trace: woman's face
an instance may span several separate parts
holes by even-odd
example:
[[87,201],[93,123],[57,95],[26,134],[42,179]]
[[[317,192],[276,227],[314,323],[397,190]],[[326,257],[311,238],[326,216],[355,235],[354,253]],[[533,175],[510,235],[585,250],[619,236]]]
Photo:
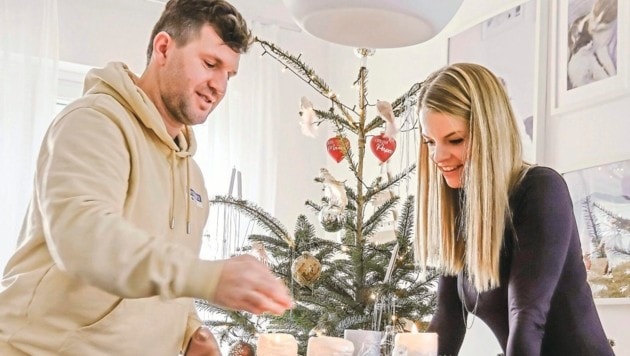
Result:
[[434,162],[444,178],[448,186],[452,188],[461,188],[462,186],[464,167],[468,157],[468,122],[463,118],[426,109],[422,109],[420,113],[420,120],[422,127],[423,142],[428,146],[430,159]]

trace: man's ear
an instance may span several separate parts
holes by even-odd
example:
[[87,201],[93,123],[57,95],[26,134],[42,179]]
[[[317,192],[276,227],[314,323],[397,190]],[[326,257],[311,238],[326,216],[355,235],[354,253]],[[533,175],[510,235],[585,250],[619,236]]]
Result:
[[153,42],[153,50],[152,57],[159,63],[164,63],[164,61],[167,57],[169,50],[174,44],[174,40],[166,31],[161,31],[154,37]]

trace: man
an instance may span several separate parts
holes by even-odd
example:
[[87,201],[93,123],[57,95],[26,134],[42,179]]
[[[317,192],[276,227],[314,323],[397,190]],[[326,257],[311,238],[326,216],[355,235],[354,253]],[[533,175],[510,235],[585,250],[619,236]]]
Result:
[[17,249],[6,266],[0,288],[0,355],[24,355],[211,355],[217,350],[214,338],[198,319],[192,298],[206,299],[224,308],[281,314],[292,305],[287,290],[262,263],[250,256],[241,256],[221,261],[205,261],[198,258],[202,231],[208,215],[208,199],[200,169],[192,159],[196,147],[191,125],[203,123],[225,94],[228,80],[237,73],[240,55],[250,47],[251,35],[242,16],[225,0],[170,0],[153,31],[148,52],[149,63],[143,75],[137,78],[123,63],[110,63],[106,68],[89,71],[85,82],[86,94],[65,108],[54,121],[46,134],[37,163],[33,197],[19,237]]

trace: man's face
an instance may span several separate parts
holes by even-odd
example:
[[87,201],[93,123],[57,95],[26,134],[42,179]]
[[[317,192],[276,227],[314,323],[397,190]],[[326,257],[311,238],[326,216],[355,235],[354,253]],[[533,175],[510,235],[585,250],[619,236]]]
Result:
[[200,31],[197,37],[191,38],[185,46],[177,47],[173,40],[166,55],[165,65],[161,69],[159,88],[166,115],[165,119],[171,121],[171,124],[197,125],[205,122],[209,114],[224,97],[227,87],[228,80],[237,73],[240,57],[240,53],[234,51],[226,45],[211,26],[205,25]]

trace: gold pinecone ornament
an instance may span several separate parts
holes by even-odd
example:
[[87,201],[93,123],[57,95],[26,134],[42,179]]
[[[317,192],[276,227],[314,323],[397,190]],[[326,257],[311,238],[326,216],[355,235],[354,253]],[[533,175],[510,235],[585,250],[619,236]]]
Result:
[[308,287],[312,289],[313,285],[319,278],[321,274],[321,264],[319,260],[313,256],[308,252],[303,252],[302,255],[295,259],[295,261],[293,262],[291,270],[293,279],[302,286]]

